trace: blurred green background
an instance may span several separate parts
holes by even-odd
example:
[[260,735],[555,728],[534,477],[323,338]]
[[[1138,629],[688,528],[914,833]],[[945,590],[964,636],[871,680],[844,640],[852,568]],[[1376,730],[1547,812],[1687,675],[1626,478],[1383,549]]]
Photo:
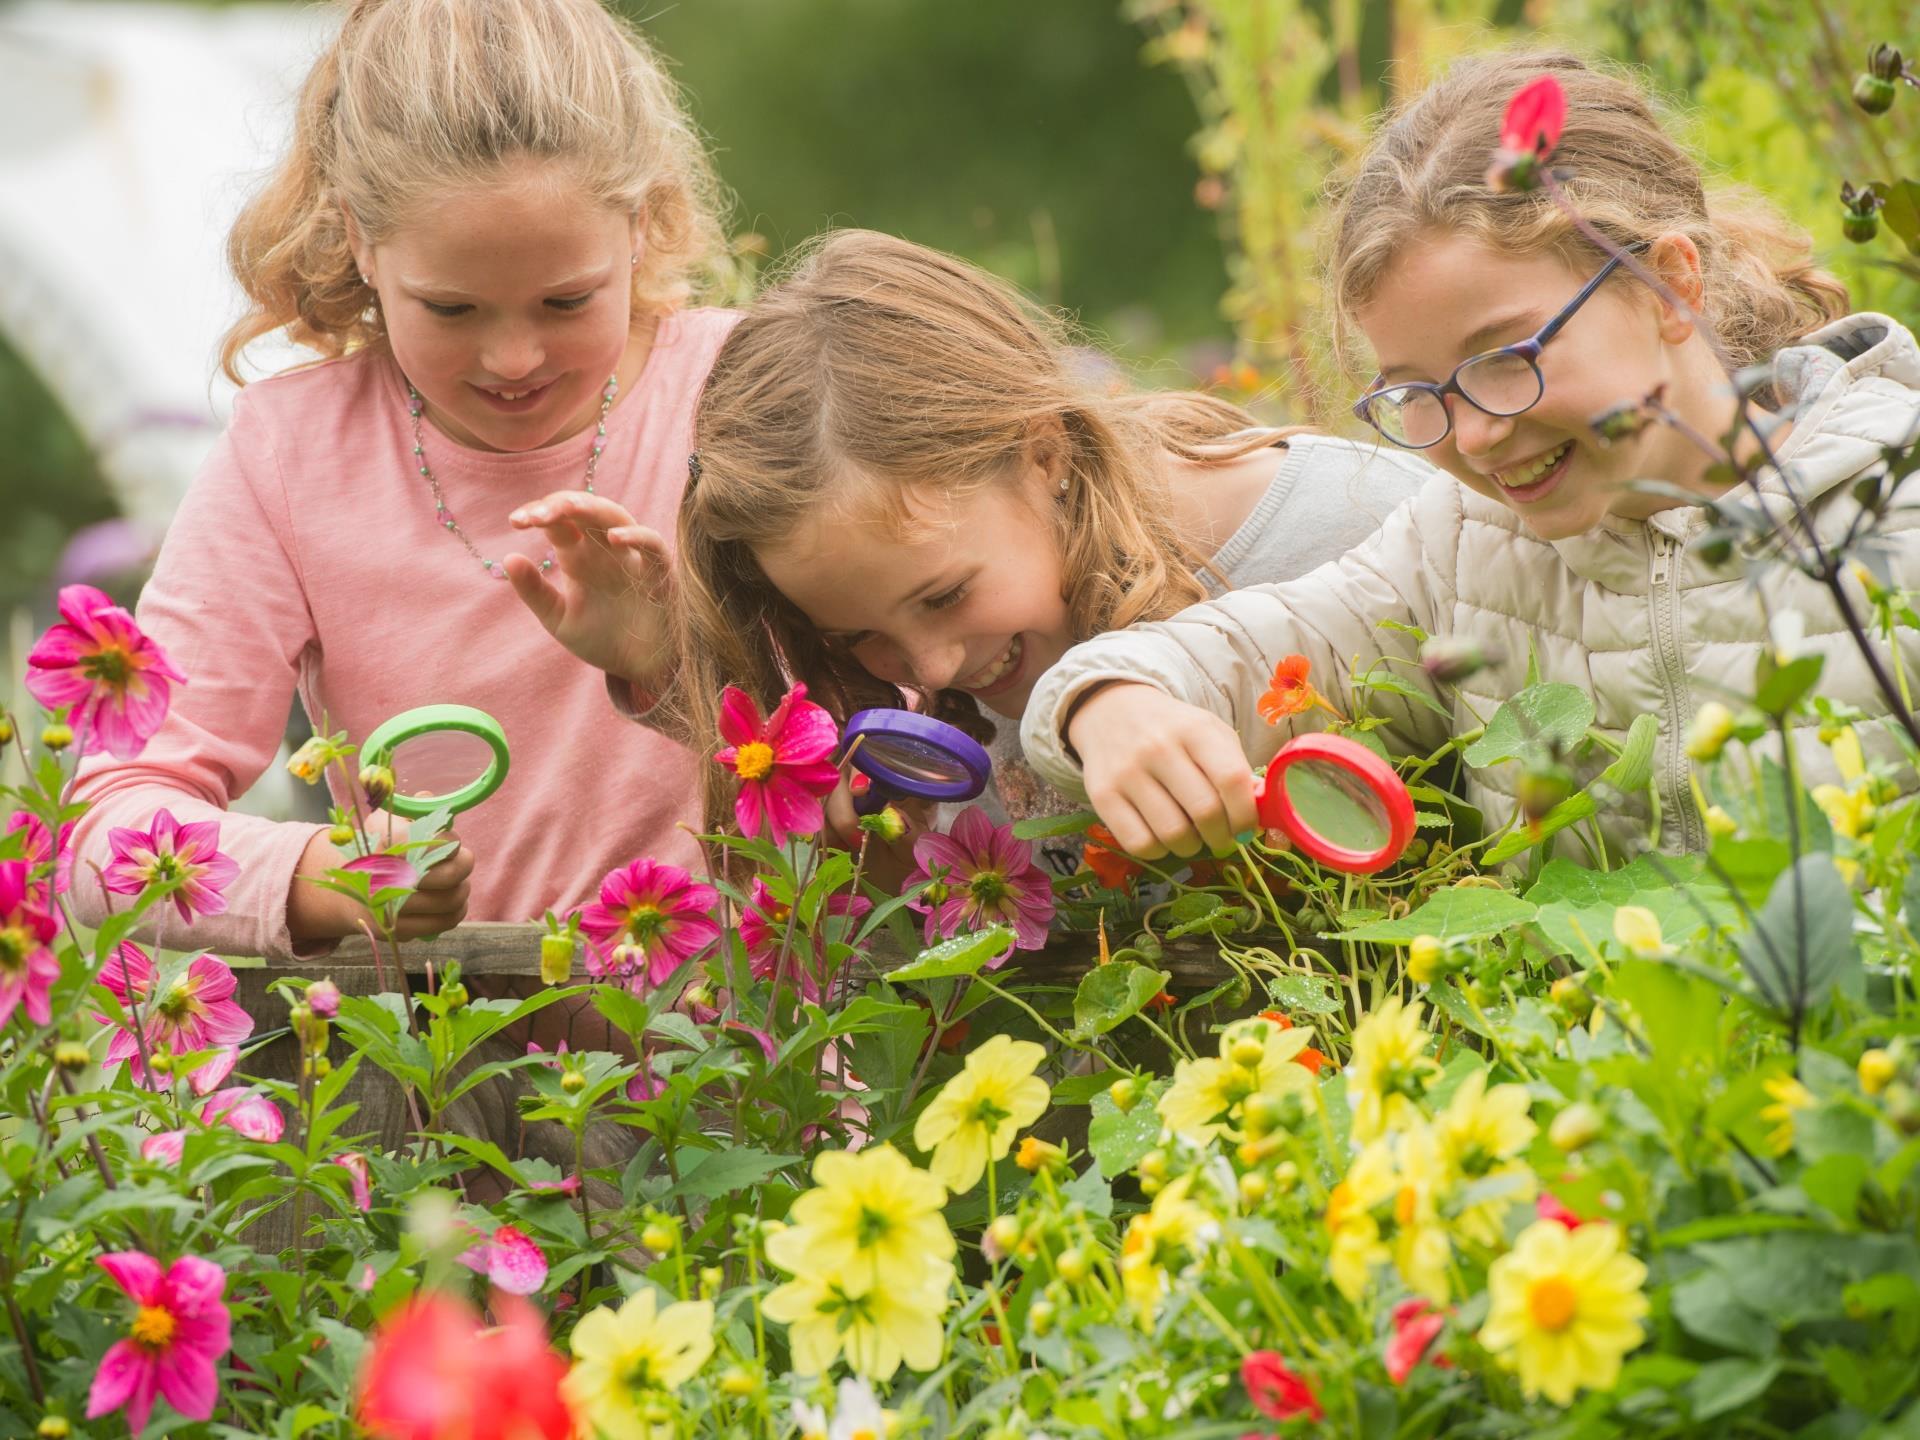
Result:
[[[669,8],[626,6],[672,62],[737,200],[736,229],[764,235],[774,254],[830,224],[876,227],[970,256],[1072,312],[1150,384],[1204,381],[1234,354],[1256,365],[1241,394],[1280,414],[1343,396],[1317,339],[1311,240],[1319,185],[1359,144],[1383,104],[1461,51],[1514,40],[1559,41],[1628,64],[1675,103],[1676,120],[1719,173],[1763,188],[1814,233],[1820,257],[1854,285],[1857,302],[1912,320],[1920,306],[1920,271],[1894,241],[1850,248],[1840,238],[1839,180],[1870,178],[1888,162],[1914,170],[1920,95],[1908,94],[1886,122],[1863,122],[1846,94],[1872,40],[1920,42],[1909,0],[1741,0],[1174,0],[686,0]],[[0,339],[0,613],[25,600],[45,605],[47,580],[63,537],[114,508],[87,451],[49,396]]]

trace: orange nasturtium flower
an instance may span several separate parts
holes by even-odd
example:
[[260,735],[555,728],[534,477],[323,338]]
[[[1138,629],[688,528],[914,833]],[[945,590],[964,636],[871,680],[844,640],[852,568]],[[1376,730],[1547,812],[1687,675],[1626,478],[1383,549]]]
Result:
[[[1317,1076],[1328,1063],[1327,1055],[1310,1046],[1304,1048],[1293,1057],[1295,1062],[1308,1069]],[[1259,1011],[1259,1018],[1265,1019],[1283,1031],[1293,1028],[1294,1022],[1281,1011],[1273,1009]]]
[[1306,657],[1297,654],[1284,657],[1276,666],[1269,687],[1259,698],[1257,705],[1259,713],[1268,724],[1273,725],[1324,702],[1308,679],[1310,663]]
[[1098,823],[1088,827],[1083,852],[1083,862],[1105,890],[1127,890],[1133,879],[1144,872],[1144,867],[1124,853],[1110,830]]

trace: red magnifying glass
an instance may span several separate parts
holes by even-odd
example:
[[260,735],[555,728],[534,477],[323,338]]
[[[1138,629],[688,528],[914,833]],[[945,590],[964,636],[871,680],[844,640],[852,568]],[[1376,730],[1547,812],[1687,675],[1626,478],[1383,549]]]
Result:
[[1415,809],[1406,785],[1387,762],[1358,742],[1340,736],[1316,733],[1296,737],[1280,748],[1257,787],[1257,807],[1262,824],[1286,834],[1298,850],[1320,864],[1346,873],[1369,874],[1385,868],[1404,852],[1416,829]]

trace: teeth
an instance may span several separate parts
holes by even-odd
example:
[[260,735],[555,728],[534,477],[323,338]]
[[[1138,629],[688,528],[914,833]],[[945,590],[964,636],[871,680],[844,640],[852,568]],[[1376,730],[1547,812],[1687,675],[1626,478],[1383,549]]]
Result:
[[996,683],[1012,670],[1019,660],[1022,649],[1022,640],[1016,636],[1004,652],[986,668],[967,678],[963,688],[982,689]]
[[514,401],[519,399],[532,392],[525,390],[515,392],[499,391],[495,392],[498,398],[509,401]]
[[1557,464],[1573,443],[1568,440],[1525,466],[1506,471],[1496,472],[1493,478],[1502,486],[1508,488],[1522,487],[1543,476]]

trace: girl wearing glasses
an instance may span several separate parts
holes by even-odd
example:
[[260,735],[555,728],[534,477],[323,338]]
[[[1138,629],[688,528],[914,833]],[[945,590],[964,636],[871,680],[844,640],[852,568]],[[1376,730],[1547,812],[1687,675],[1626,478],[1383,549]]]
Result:
[[[1905,327],[1880,314],[1848,314],[1843,286],[1808,263],[1808,239],[1753,197],[1707,191],[1699,167],[1663,130],[1647,99],[1629,83],[1564,55],[1511,54],[1468,60],[1391,119],[1344,188],[1333,217],[1330,284],[1340,340],[1364,339],[1378,366],[1354,411],[1396,452],[1417,451],[1446,471],[1355,552],[1297,582],[1249,589],[1075,648],[1035,686],[1022,736],[1037,772],[1088,797],[1123,847],[1143,857],[1221,845],[1256,822],[1249,758],[1263,762],[1288,735],[1260,718],[1255,704],[1280,658],[1304,653],[1323,688],[1385,660],[1409,683],[1425,683],[1408,629],[1475,641],[1502,659],[1432,702],[1377,697],[1401,753],[1428,753],[1482,720],[1525,683],[1530,656],[1545,679],[1574,683],[1594,694],[1599,729],[1617,737],[1643,712],[1660,718],[1657,783],[1664,848],[1703,848],[1705,823],[1692,801],[1684,735],[1699,702],[1751,692],[1771,613],[1804,615],[1807,645],[1826,654],[1821,693],[1879,716],[1886,707],[1823,589],[1794,570],[1713,566],[1690,544],[1713,523],[1704,503],[1730,483],[1692,438],[1727,434],[1736,403],[1701,326],[1743,367],[1777,357],[1768,394],[1774,449],[1823,537],[1837,541],[1861,516],[1851,482],[1920,430],[1920,348]],[[1553,161],[1576,208],[1686,302],[1677,306],[1590,245],[1545,192],[1495,193],[1483,180],[1508,98],[1530,78],[1551,70],[1568,94],[1568,120]],[[1920,509],[1894,509],[1882,531],[1893,586],[1920,588]],[[1496,826],[1513,813],[1518,766],[1469,771],[1468,796]],[[1676,419],[1602,442],[1591,423],[1605,412],[1654,398]],[[1808,785],[1835,778],[1824,746],[1801,746]],[[1646,832],[1645,808],[1611,816],[1617,835]],[[1885,726],[1861,726],[1868,747],[1895,754]],[[1920,634],[1900,634],[1906,665],[1920,665]],[[1762,485],[1787,512],[1781,477],[1769,469]]]

